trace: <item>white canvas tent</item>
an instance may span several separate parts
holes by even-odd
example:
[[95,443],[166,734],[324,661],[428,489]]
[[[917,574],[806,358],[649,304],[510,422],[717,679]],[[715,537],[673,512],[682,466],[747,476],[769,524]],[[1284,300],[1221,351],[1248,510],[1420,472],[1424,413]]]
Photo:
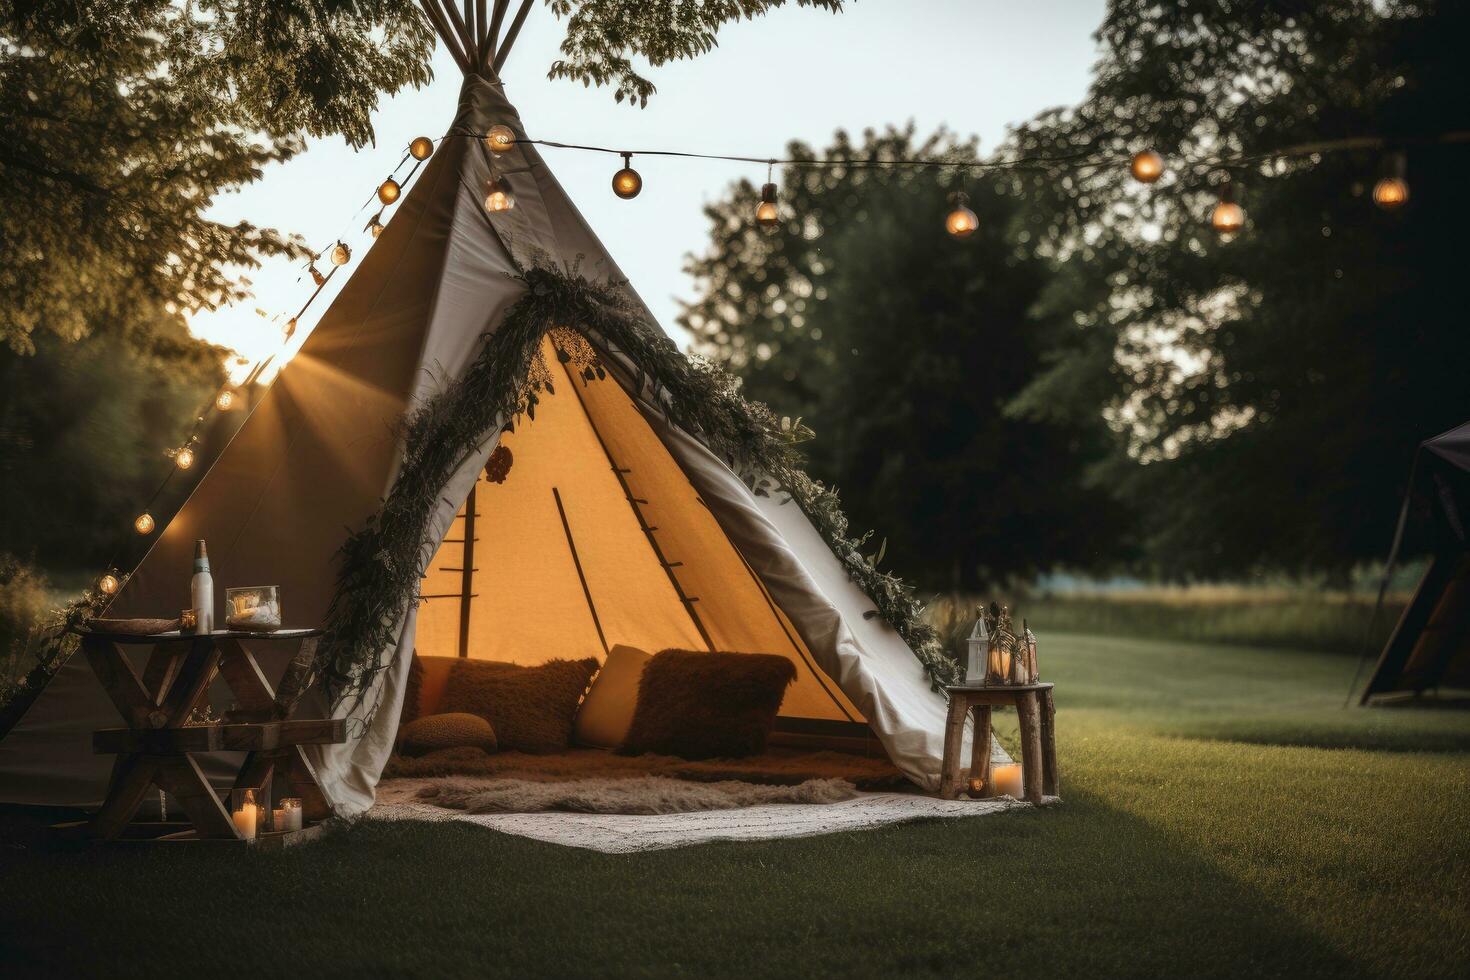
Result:
[[[610,644],[779,653],[791,657],[799,672],[782,708],[784,718],[820,725],[868,726],[896,765],[923,789],[937,789],[946,705],[913,653],[881,619],[799,507],[776,496],[758,496],[700,440],[670,423],[626,356],[599,348],[609,376],[592,382],[566,375],[510,433],[492,427],[444,486],[430,528],[440,547],[424,567],[423,602],[408,607],[384,656],[376,711],[347,744],[309,750],[331,806],[346,816],[365,811],[392,746],[412,652],[536,663],[555,657],[601,656]],[[442,38],[468,70],[452,127],[345,288],[117,596],[108,615],[159,615],[185,605],[193,542],[207,539],[218,587],[278,583],[288,625],[317,625],[325,615],[337,584],[336,557],[348,535],[378,509],[403,464],[397,419],[464,372],[526,288],[517,274],[533,262],[575,265],[586,278],[621,283],[618,269],[530,143],[493,159],[480,136],[497,123],[527,133],[495,75],[494,22],[476,51],[439,25]],[[0,802],[93,806],[103,797],[111,759],[91,752],[90,732],[117,725],[119,718],[83,659],[66,662],[0,745]],[[516,195],[514,210],[487,214],[481,190],[493,167]],[[486,480],[486,461],[499,443],[512,450],[514,462],[503,483]],[[541,347],[548,372],[565,371],[547,338]],[[281,669],[290,651],[284,647],[267,669]]]

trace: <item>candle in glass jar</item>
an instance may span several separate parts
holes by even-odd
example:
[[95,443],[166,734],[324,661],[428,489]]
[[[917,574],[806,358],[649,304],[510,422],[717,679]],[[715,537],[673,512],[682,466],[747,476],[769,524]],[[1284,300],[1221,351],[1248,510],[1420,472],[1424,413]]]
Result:
[[246,803],[232,815],[235,828],[239,837],[246,840],[253,840],[256,836],[258,816],[258,806],[253,803]]
[[994,795],[1008,795],[1018,799],[1024,798],[1022,771],[1022,765],[1018,763],[995,764],[992,769],[992,786]]
[[272,825],[277,832],[283,831],[291,829],[289,825],[289,816],[288,811],[282,808],[275,808],[272,813]]

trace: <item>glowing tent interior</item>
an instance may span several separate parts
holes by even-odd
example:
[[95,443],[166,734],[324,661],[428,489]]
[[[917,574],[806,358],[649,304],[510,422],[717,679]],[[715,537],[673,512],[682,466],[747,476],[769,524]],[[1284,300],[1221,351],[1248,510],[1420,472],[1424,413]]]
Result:
[[[923,789],[937,789],[946,705],[915,653],[852,579],[852,563],[787,495],[752,491],[751,476],[670,419],[661,394],[630,355],[573,322],[546,332],[532,367],[553,382],[531,417],[501,420],[481,431],[436,492],[420,563],[422,602],[407,601],[391,618],[392,641],[377,651],[371,698],[331,702],[316,690],[317,707],[355,719],[349,743],[308,750],[330,805],[345,816],[366,810],[393,744],[413,652],[534,663],[560,657],[602,656],[611,645],[781,653],[798,667],[780,713],[787,722],[872,732],[894,765]],[[406,466],[402,417],[466,375],[527,289],[524,270],[549,263],[587,280],[626,289],[624,278],[529,141],[493,155],[483,136],[495,125],[526,133],[497,76],[530,3],[523,3],[498,41],[508,2],[461,30],[447,20],[453,5],[423,3],[466,76],[455,120],[347,285],[112,602],[109,616],[152,615],[184,606],[193,542],[206,538],[220,585],[278,583],[288,625],[315,625],[327,619],[339,590],[343,542],[379,512]],[[79,656],[64,664],[0,744],[0,802],[95,806],[106,788],[109,760],[91,753],[90,732],[118,723],[116,712]],[[560,356],[583,346],[607,368],[588,379]],[[493,178],[515,195],[514,209],[487,211],[484,187]],[[283,669],[288,651],[261,657],[266,671]]]

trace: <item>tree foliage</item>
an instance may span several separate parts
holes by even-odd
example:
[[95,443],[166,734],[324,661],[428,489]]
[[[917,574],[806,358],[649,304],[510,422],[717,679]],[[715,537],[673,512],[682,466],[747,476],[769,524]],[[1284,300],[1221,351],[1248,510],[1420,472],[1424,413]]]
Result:
[[[1111,167],[1060,176],[1010,177],[1005,182],[1030,202],[1026,229],[1059,270],[1036,313],[1056,340],[1048,365],[1012,406],[1022,417],[1089,427],[1101,410],[1115,432],[1114,450],[1096,474],[1122,497],[1139,501],[1149,553],[1162,570],[1213,577],[1264,567],[1335,570],[1384,553],[1415,443],[1470,416],[1464,366],[1470,359],[1460,286],[1462,240],[1470,213],[1462,186],[1467,147],[1432,143],[1438,135],[1470,129],[1470,63],[1462,56],[1470,15],[1464,3],[1354,0],[1286,4],[1209,0],[1181,4],[1114,0],[1100,31],[1101,53],[1092,90],[1080,105],[1044,115],[1014,133],[1002,156],[1098,151],[1122,158],[1151,146],[1177,167],[1154,187],[1142,188]],[[1407,150],[1411,202],[1400,214],[1383,213],[1369,201],[1383,158],[1379,149],[1274,160],[1272,151],[1305,143],[1374,135]],[[1206,224],[1225,178],[1233,179],[1249,225],[1234,241],[1221,241]],[[1178,171],[1185,156],[1261,157],[1245,166]]]
[[[614,85],[614,99],[644,106],[656,87],[638,71],[633,59],[642,58],[654,67],[707,53],[717,45],[718,32],[727,22],[752,19],[787,4],[787,0],[546,0],[554,13],[568,22],[561,50],[564,57],[553,63],[549,77],[581,81],[585,85]],[[794,0],[796,5],[840,12],[843,0]]]
[[854,524],[886,535],[889,566],[932,585],[974,586],[1060,564],[1105,564],[1116,559],[1117,531],[1127,526],[1106,494],[1082,483],[1081,469],[1099,456],[1100,432],[1004,416],[1004,407],[1038,371],[1045,338],[1027,325],[1028,310],[1040,299],[1048,277],[1046,264],[1012,243],[1007,229],[1023,215],[1022,202],[997,182],[971,182],[972,207],[986,217],[981,233],[963,242],[948,238],[942,225],[953,173],[884,167],[884,161],[940,158],[975,161],[976,147],[942,132],[918,142],[911,128],[866,133],[859,144],[843,133],[821,154],[798,142],[788,148],[791,159],[842,164],[830,169],[791,165],[782,175],[783,221],[770,233],[752,224],[756,188],[743,182],[710,208],[712,249],[689,264],[700,294],[680,315],[707,355],[743,378],[746,395],[803,420],[817,433],[808,450],[812,473],[839,486]]

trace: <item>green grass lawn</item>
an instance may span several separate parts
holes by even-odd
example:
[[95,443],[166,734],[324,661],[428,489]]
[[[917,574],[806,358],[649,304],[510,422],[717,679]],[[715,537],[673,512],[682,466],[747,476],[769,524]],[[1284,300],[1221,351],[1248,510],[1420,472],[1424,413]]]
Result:
[[[718,844],[642,855],[611,856],[560,848],[460,825],[365,824],[284,854],[225,853],[192,847],[56,852],[28,841],[13,824],[0,852],[0,969],[6,975],[227,975],[627,976],[1139,974],[1162,975],[1465,975],[1470,966],[1470,712],[1441,709],[1341,709],[1353,662],[1338,656],[1055,635],[1042,648],[1042,672],[1056,682],[1063,805],[1048,809],[763,844]],[[999,731],[1014,746],[1014,716],[1006,716]]]

